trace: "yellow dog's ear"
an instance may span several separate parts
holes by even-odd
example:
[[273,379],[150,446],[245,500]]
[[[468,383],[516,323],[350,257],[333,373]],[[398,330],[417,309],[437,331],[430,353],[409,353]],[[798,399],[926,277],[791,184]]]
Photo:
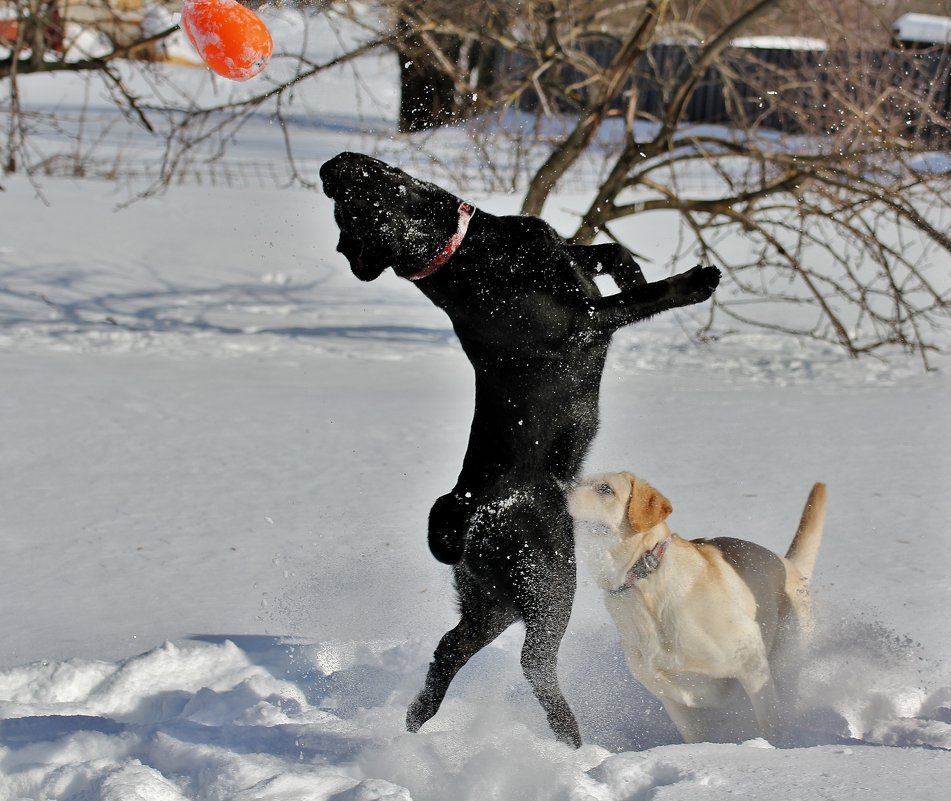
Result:
[[672,505],[665,496],[648,483],[630,475],[631,491],[628,507],[628,519],[631,529],[636,533],[646,532],[666,519],[672,512]]

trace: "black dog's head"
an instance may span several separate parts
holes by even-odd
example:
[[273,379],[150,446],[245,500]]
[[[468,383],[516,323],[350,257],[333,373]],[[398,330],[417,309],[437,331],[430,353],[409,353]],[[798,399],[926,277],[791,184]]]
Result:
[[341,232],[337,250],[347,258],[354,274],[363,281],[373,281],[389,266],[399,275],[406,277],[419,271],[443,250],[457,226],[460,199],[435,185],[414,178],[378,160],[361,154],[345,152],[324,163],[319,171],[324,191],[335,203],[334,217]]

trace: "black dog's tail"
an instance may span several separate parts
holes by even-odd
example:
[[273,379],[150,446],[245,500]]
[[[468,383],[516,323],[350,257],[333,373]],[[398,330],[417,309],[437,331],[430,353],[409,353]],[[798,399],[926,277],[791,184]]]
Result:
[[440,562],[450,565],[458,564],[464,552],[466,533],[469,527],[472,504],[471,500],[452,492],[438,498],[431,509],[429,517],[428,542],[431,553]]

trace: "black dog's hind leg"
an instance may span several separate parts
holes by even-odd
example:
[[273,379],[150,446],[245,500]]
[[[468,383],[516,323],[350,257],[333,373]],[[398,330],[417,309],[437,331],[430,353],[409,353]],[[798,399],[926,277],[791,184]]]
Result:
[[442,637],[436,649],[428,671],[424,687],[408,708],[406,726],[408,731],[415,732],[438,711],[453,678],[472,656],[496,638],[518,618],[515,613],[493,607],[481,608],[473,604],[463,605],[461,622]]
[[557,656],[561,640],[567,628],[571,610],[570,601],[565,609],[563,604],[528,615],[525,620],[526,632],[521,655],[521,664],[524,674],[546,714],[550,726],[558,739],[575,748],[581,747],[581,738],[578,724],[559,686],[557,675]]

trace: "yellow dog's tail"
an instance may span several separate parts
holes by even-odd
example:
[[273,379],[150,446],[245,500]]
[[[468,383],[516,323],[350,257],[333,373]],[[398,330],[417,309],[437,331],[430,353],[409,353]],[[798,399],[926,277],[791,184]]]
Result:
[[826,505],[826,484],[817,482],[813,487],[807,500],[797,532],[786,554],[786,559],[790,561],[806,580],[811,576],[816,560],[822,537]]

